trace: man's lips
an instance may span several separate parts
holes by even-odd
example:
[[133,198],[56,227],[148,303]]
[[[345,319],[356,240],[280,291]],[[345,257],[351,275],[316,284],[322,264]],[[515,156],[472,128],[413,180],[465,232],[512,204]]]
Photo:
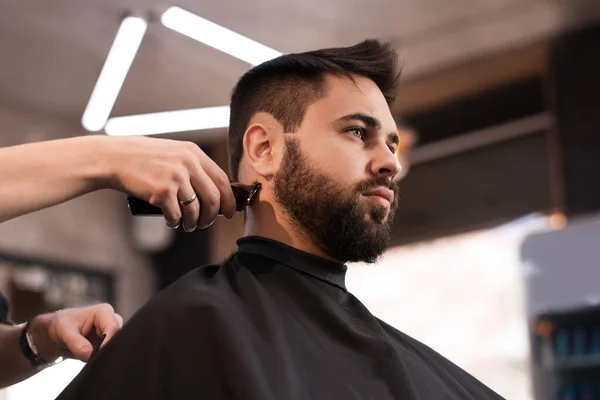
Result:
[[387,188],[383,187],[378,187],[367,192],[362,195],[369,197],[373,200],[387,207],[390,207],[394,200],[394,192]]

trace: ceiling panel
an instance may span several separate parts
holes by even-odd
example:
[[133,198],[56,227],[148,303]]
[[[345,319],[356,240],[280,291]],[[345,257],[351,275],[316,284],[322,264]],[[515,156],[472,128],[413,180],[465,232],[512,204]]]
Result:
[[[308,0],[301,2],[286,0],[181,0],[175,4],[286,53],[331,46],[349,45],[369,37],[391,40],[400,51],[407,79],[509,47],[537,40],[585,20],[597,18],[600,10],[590,5],[597,0],[376,0],[372,1],[340,0]],[[146,15],[158,15],[172,3],[137,0],[54,0],[0,0],[0,55],[0,104],[7,104],[76,121],[80,118],[124,13],[132,11]],[[244,63],[163,27],[155,20],[150,24],[146,38],[135,61],[113,112],[119,115],[226,104],[233,85],[249,66]]]

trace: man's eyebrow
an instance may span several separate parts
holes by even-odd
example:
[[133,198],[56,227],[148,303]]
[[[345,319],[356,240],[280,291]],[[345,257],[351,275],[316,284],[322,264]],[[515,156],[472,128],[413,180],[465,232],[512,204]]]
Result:
[[[363,113],[352,113],[354,114],[349,114],[342,117],[337,120],[340,121],[348,121],[357,120],[361,121],[370,127],[376,130],[381,129],[381,123],[379,119]],[[388,133],[387,141],[397,145],[399,144],[399,136],[397,131]]]
[[337,120],[340,121],[346,121],[357,120],[361,121],[370,127],[377,130],[381,129],[381,122],[377,118],[361,113],[352,113],[354,114],[349,114],[342,117]]

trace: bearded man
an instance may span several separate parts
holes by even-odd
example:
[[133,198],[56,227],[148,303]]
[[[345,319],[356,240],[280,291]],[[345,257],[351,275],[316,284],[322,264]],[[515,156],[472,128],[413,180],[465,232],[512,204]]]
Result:
[[[246,210],[244,233],[235,252],[223,264],[200,267],[167,288],[140,310],[67,388],[58,399],[212,399],[277,400],[312,399],[405,399],[501,399],[492,390],[429,348],[377,319],[345,287],[346,263],[353,261],[374,262],[386,250],[399,195],[395,177],[401,172],[397,157],[398,129],[389,108],[396,95],[399,73],[396,54],[389,45],[370,40],[352,46],[285,55],[252,68],[241,78],[233,91],[228,143],[231,179],[247,184],[260,183],[261,189]],[[215,192],[215,198],[231,197],[230,193]],[[210,205],[216,216],[219,200]],[[185,193],[182,200],[194,195]]]

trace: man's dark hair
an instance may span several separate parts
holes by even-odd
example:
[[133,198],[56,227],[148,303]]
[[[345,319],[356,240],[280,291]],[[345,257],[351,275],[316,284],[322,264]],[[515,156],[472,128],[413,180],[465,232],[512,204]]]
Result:
[[314,101],[326,95],[325,75],[330,74],[351,78],[355,75],[370,78],[379,88],[390,106],[396,97],[400,71],[397,54],[389,43],[382,43],[376,40],[367,40],[350,47],[324,49],[302,53],[287,54],[261,64],[251,69],[239,80],[232,93],[228,143],[230,175],[234,180],[238,178],[239,166],[243,153],[243,136],[252,117],[259,112],[269,113],[280,122],[285,132],[294,132],[302,123],[306,109]]

